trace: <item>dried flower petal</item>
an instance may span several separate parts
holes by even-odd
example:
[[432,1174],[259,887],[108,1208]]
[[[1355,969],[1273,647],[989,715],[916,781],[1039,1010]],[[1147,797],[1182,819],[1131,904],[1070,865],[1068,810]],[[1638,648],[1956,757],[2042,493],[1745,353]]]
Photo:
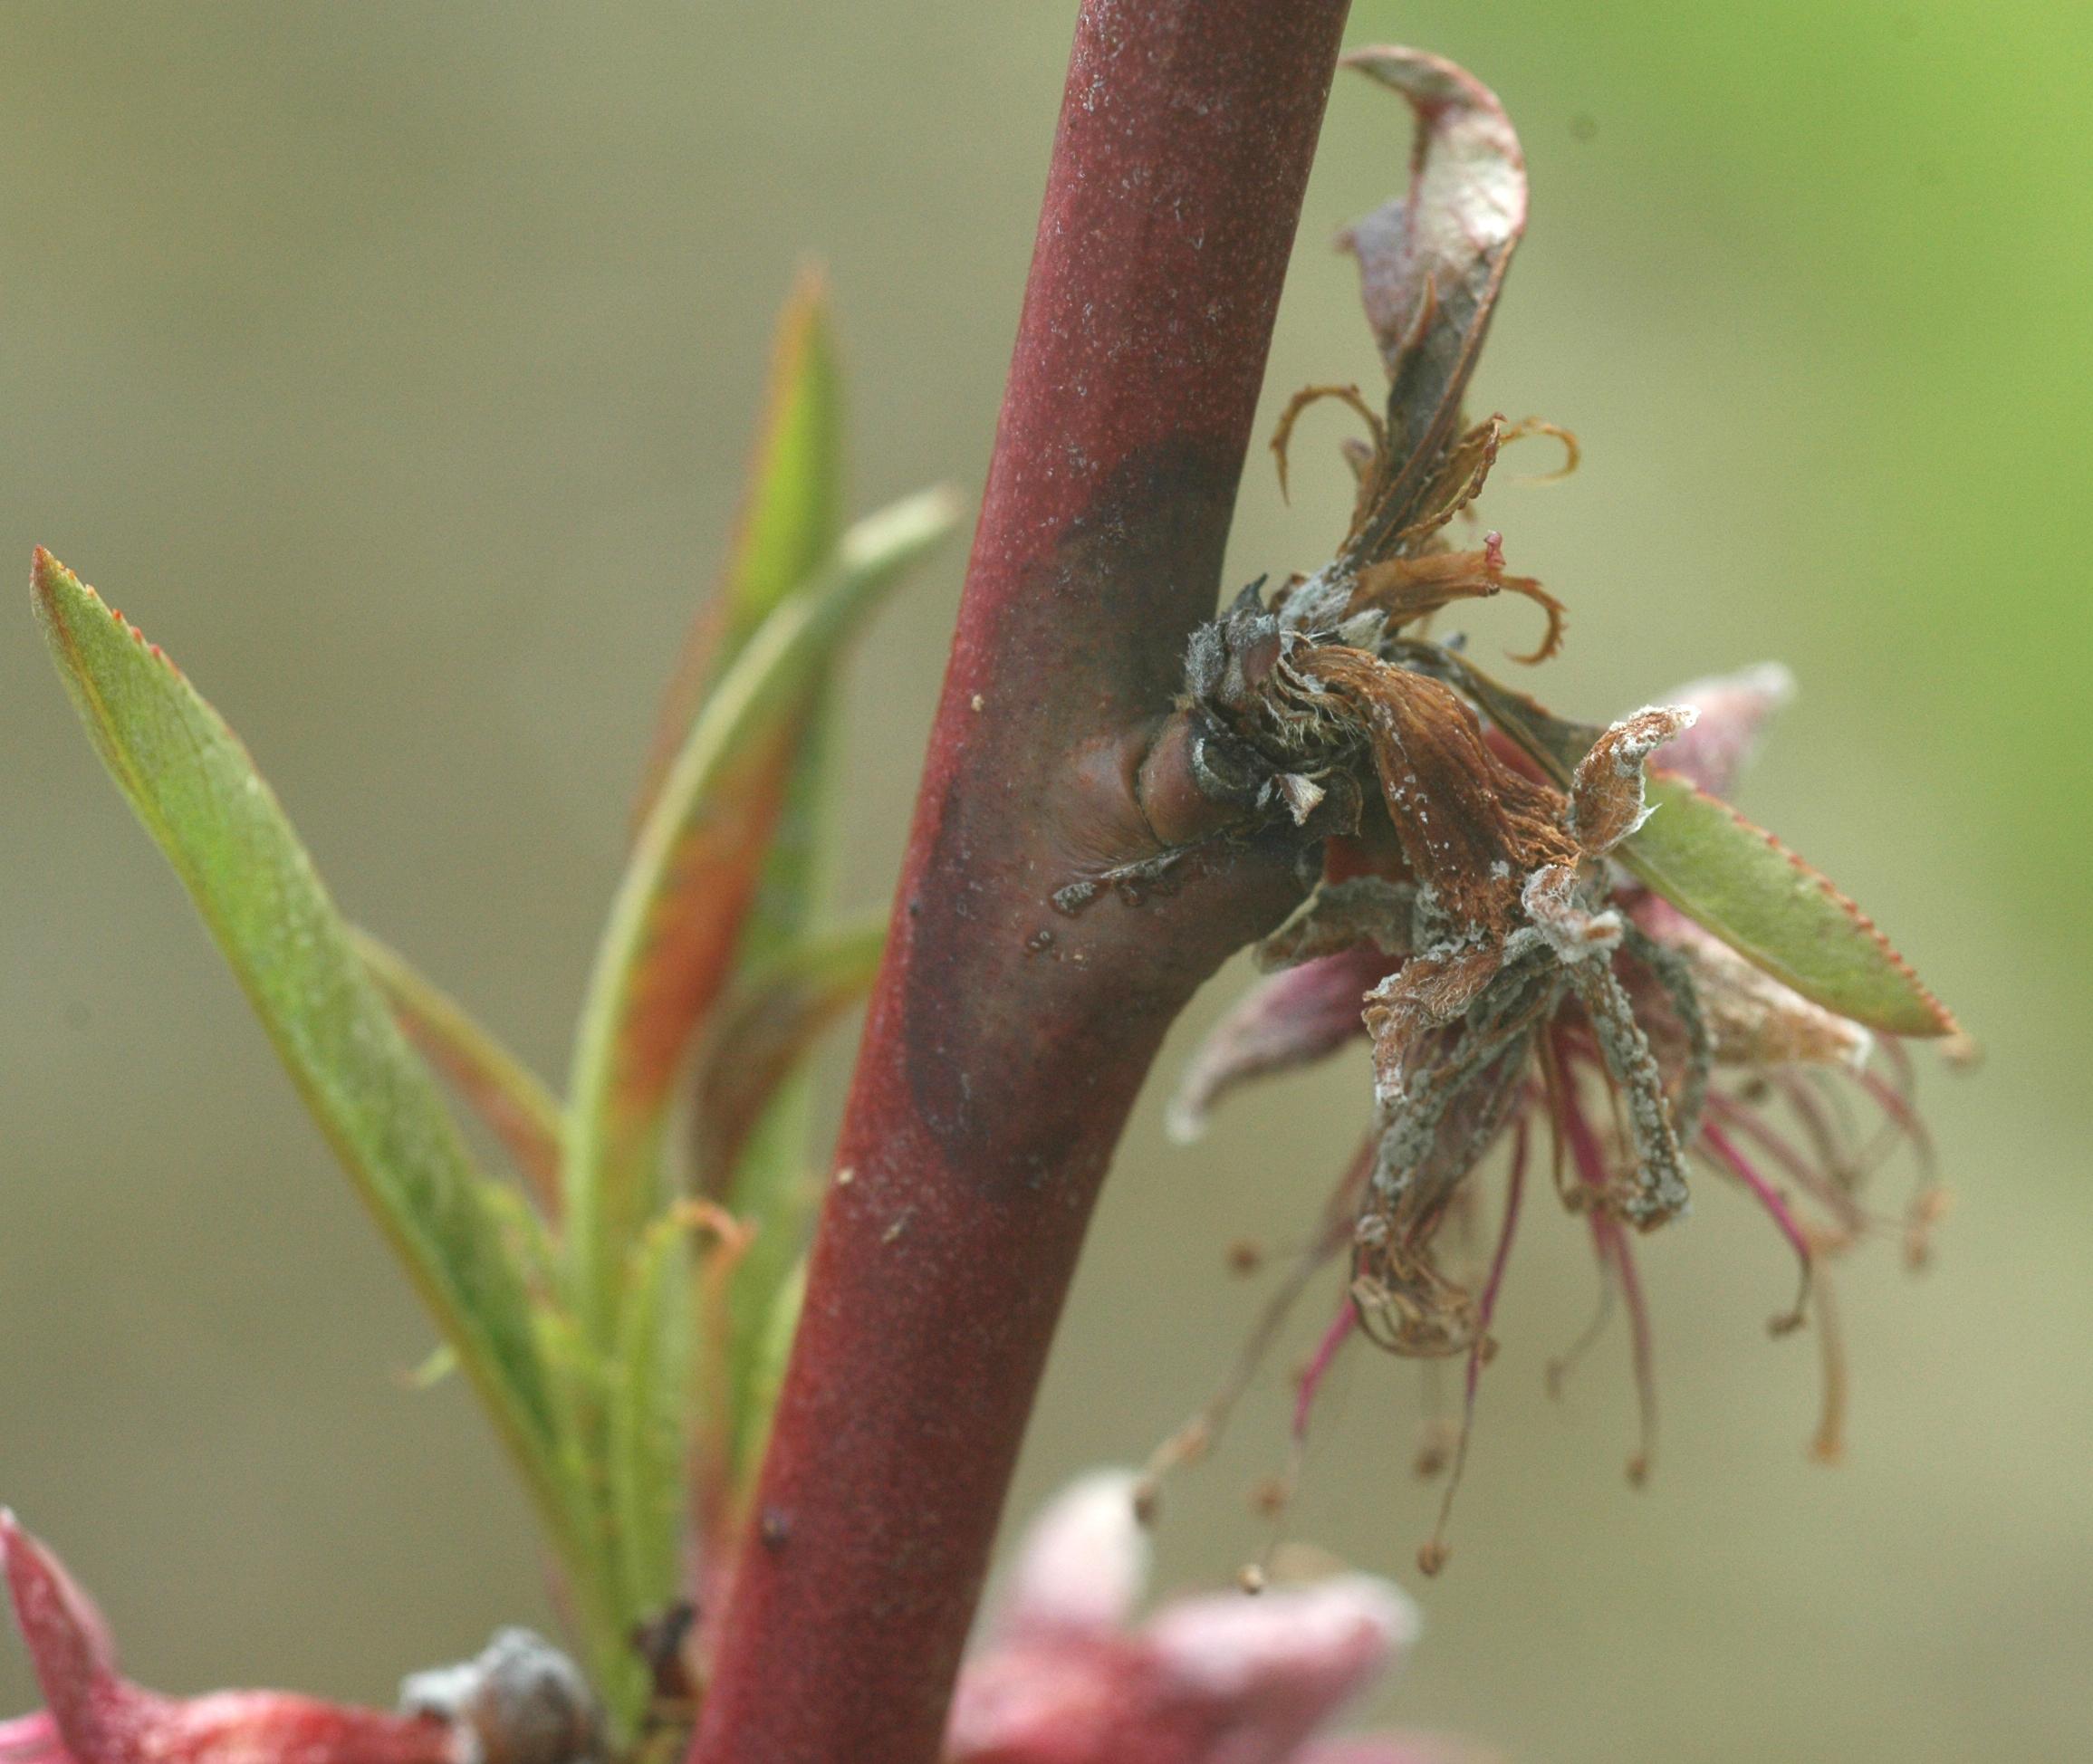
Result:
[[1361,1001],[1400,958],[1388,956],[1369,943],[1305,963],[1260,981],[1224,1017],[1205,1039],[1185,1074],[1167,1117],[1167,1130],[1177,1143],[1191,1143],[1205,1132],[1213,1107],[1225,1095],[1252,1079],[1319,1061],[1363,1033]]
[[1691,705],[1647,707],[1612,724],[1596,741],[1576,769],[1571,783],[1570,829],[1587,855],[1602,856],[1642,827],[1652,811],[1645,799],[1645,762],[1656,749],[1694,725],[1697,714]]
[[1508,264],[1526,221],[1524,155],[1495,95],[1453,62],[1415,50],[1378,46],[1352,52],[1344,62],[1400,93],[1411,103],[1417,123],[1407,192],[1349,228],[1339,241],[1359,262],[1362,298],[1391,381],[1388,446],[1397,475],[1375,499],[1367,527],[1379,538],[1408,523],[1417,491],[1455,433],[1461,401]]
[[1558,794],[1506,767],[1484,743],[1476,716],[1445,686],[1355,649],[1334,645],[1308,650],[1295,664],[1303,676],[1346,705],[1368,739],[1402,854],[1417,880],[1432,889],[1441,909],[1454,921],[1500,939],[1518,923],[1520,891],[1526,875],[1549,863],[1576,861],[1577,849],[1557,820]]

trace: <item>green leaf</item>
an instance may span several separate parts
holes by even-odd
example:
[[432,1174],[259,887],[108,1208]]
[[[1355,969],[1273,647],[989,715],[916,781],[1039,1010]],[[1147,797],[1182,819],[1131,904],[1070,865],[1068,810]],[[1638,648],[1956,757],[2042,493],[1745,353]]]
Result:
[[[803,271],[780,320],[765,403],[767,415],[751,460],[744,513],[715,603],[700,616],[678,684],[700,676],[709,682],[740,649],[762,616],[812,575],[838,542],[843,519],[841,412],[836,354],[821,277]],[[824,875],[822,835],[832,717],[832,663],[809,691],[771,840],[736,944],[735,971],[766,963],[792,946],[811,923]],[[812,1103],[810,1079],[799,1071],[768,1090],[760,1117],[751,1121],[731,1153],[733,1167],[714,1190],[737,1210],[760,1216],[773,1211],[773,1199],[805,1184]],[[777,1257],[773,1233],[732,1282],[737,1310]],[[689,691],[672,692],[656,752],[669,755],[687,726]]]
[[[1823,1007],[1880,1031],[1907,1037],[1936,1037],[1956,1033],[1956,1022],[1868,917],[1827,879],[1762,829],[1685,780],[1652,768],[1646,796],[1655,810],[1647,822],[1611,854],[1653,891],[1763,970]],[[1401,659],[1460,688],[1560,786],[1567,787],[1576,766],[1602,731],[1556,717],[1525,695],[1495,682],[1464,659],[1433,644],[1412,642],[1397,646]]]
[[679,1209],[656,1220],[640,1240],[623,1288],[607,1422],[610,1513],[617,1548],[624,1613],[629,1628],[655,1616],[675,1597],[679,1585],[692,1418],[690,1347],[693,1317],[688,1246],[692,1221]]
[[352,926],[351,938],[408,1037],[502,1144],[517,1166],[545,1218],[558,1219],[562,1126],[559,1106],[538,1078],[465,1010],[385,943]]
[[421,1363],[406,1374],[404,1381],[410,1389],[419,1392],[428,1390],[442,1383],[459,1371],[456,1353],[446,1341],[434,1347]]
[[821,565],[840,535],[843,515],[840,383],[825,280],[817,268],[802,268],[778,321],[760,432],[752,457],[741,517],[720,585],[695,620],[659,717],[641,800],[642,814],[650,808],[706,698],[764,618]]
[[474,1174],[445,1105],[398,1029],[351,936],[277,802],[235,736],[169,661],[41,548],[33,573],[36,604],[54,660],[106,766],[179,876],[254,1006],[299,1091],[403,1263],[507,1445],[571,1568],[586,1579],[586,1558],[556,1463],[561,1443],[527,1293],[489,1199],[494,1190]]
[[670,1084],[695,1032],[726,981],[793,760],[795,727],[828,660],[869,606],[956,524],[956,501],[941,489],[910,498],[854,525],[818,578],[787,596],[762,623],[706,702],[642,828],[600,944],[580,1026],[571,1086],[564,1209],[576,1309],[595,1338],[607,1343],[614,1325],[618,1270],[662,1200],[658,1143]]
[[1954,1033],[1954,1021],[1869,918],[1811,867],[1730,808],[1683,779],[1652,770],[1646,797],[1655,812],[1615,853],[1650,888],[1766,972],[1819,1004],[1871,1028],[1901,1036],[1931,1037]]

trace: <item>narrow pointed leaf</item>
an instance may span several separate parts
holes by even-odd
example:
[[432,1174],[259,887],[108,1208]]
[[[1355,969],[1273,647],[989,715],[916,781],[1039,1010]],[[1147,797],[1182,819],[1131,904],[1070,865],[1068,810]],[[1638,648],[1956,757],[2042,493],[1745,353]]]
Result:
[[[812,575],[833,549],[841,530],[843,504],[840,379],[823,279],[816,270],[802,271],[779,322],[765,400],[765,414],[751,461],[742,519],[716,594],[697,618],[663,714],[648,794],[658,786],[707,691],[769,611]],[[783,767],[782,801],[736,944],[737,966],[763,963],[794,943],[811,922],[821,877],[821,833],[832,698],[831,667],[824,666],[808,694]],[[811,1099],[803,1075],[779,1088],[735,1150],[750,1185],[767,1192],[786,1188],[802,1174]]]
[[821,1032],[864,997],[876,975],[885,941],[885,921],[876,919],[810,935],[751,973],[721,1004],[698,1069],[695,1131],[698,1186],[716,1198],[734,1200],[736,1215],[770,1229],[763,1199],[729,1187],[741,1149],[777,1088],[796,1067]]
[[655,1222],[639,1242],[624,1287],[607,1415],[609,1497],[626,1623],[633,1626],[657,1615],[674,1598],[679,1584],[691,1425],[689,1344],[692,1333],[689,1221],[673,1211]]
[[351,929],[356,946],[408,1039],[504,1146],[546,1219],[558,1219],[562,1122],[558,1105],[539,1079],[465,1010],[392,948],[367,933]]
[[770,1424],[782,1390],[805,1292],[807,1269],[804,1255],[792,1262],[777,1286],[753,1338],[744,1374],[737,1385],[734,1458],[737,1483],[744,1488],[751,1482],[767,1444]]
[[661,1122],[671,1082],[692,1038],[725,982],[782,803],[796,723],[826,664],[859,616],[955,525],[956,505],[949,493],[935,490],[901,502],[852,527],[819,578],[787,597],[762,624],[706,703],[642,829],[599,949],[576,1047],[564,1178],[566,1223],[581,1315],[599,1340],[612,1326],[616,1270],[662,1199],[658,1168]]
[[254,1006],[299,1091],[396,1251],[497,1424],[561,1543],[572,1551],[571,1518],[551,1469],[556,1431],[524,1287],[439,1095],[400,1033],[311,861],[242,744],[171,663],[58,562],[39,550],[34,577],[36,604],[54,658],[102,760],[180,877]]
[[[753,1234],[732,1273],[727,1294],[728,1425],[738,1434],[744,1431],[752,1387],[781,1285],[803,1252],[819,1188],[803,1136],[784,1131],[799,1124],[793,1113],[780,1118],[777,1103],[803,1089],[803,1060],[821,1033],[864,997],[876,976],[885,940],[884,922],[876,920],[810,935],[751,972],[722,1003],[699,1060],[694,1124],[696,1173],[702,1191],[725,1203]],[[730,1443],[723,1460],[736,1462],[740,1452]]]
[[[1681,912],[1805,998],[1868,1028],[1905,1037],[1937,1037],[1956,1033],[1955,1021],[1870,919],[1821,875],[1769,834],[1682,777],[1653,769],[1646,794],[1653,810],[1647,822],[1614,850],[1612,857]],[[1403,659],[1458,686],[1559,785],[1568,789],[1576,768],[1602,731],[1552,715],[1526,695],[1499,685],[1469,663],[1434,644],[1401,645]]]
[[641,800],[642,818],[658,793],[709,691],[771,611],[817,569],[836,542],[843,522],[840,383],[824,276],[812,267],[802,270],[780,316],[764,398],[763,414],[733,546],[716,591],[697,615],[663,705]]

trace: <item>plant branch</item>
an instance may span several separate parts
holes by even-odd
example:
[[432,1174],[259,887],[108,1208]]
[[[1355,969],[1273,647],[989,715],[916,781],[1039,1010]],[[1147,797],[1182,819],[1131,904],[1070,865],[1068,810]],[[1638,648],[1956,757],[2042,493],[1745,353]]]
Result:
[[[1010,380],[898,900],[812,1257],[806,1304],[734,1588],[718,1631],[694,1760],[718,1764],[925,1764],[936,1757],[950,1690],[1044,1357],[1105,1166],[1165,1031],[1195,989],[1233,951],[1278,921],[1301,892],[1293,841],[1233,836],[1189,780],[1182,717],[1170,716],[1188,631],[1211,614],[1273,320],[1346,10],[1346,0],[1086,0],[1077,34]],[[1170,866],[1167,887],[1100,894],[1074,918],[1051,906],[1058,890],[1218,830]]]

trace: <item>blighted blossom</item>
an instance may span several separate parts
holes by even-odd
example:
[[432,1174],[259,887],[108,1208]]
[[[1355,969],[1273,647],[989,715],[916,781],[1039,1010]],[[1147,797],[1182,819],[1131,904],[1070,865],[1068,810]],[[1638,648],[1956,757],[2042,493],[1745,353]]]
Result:
[[1450,1764],[1468,1752],[1433,1739],[1393,1734],[1333,1741],[1316,1738],[1345,1706],[1398,1663],[1418,1632],[1416,1607],[1389,1582],[1349,1573],[1270,1587],[1254,1598],[1237,1591],[1172,1598],[1139,1624],[1133,1620],[1147,1578],[1147,1540],[1136,1515],[1136,1477],[1101,1471],[1071,1484],[1033,1521],[984,1641],[964,1666],[950,1719],[945,1764]]
[[0,1764],[590,1764],[601,1754],[596,1707],[575,1666],[549,1644],[523,1630],[504,1630],[477,1660],[408,1679],[398,1712],[344,1705],[281,1691],[231,1691],[173,1699],[122,1677],[106,1622],[53,1554],[0,1510],[0,1553],[14,1611],[44,1696],[45,1709],[0,1724]]
[[[1331,559],[1269,590],[1260,581],[1190,641],[1172,742],[1208,800],[1234,810],[1225,838],[1291,826],[1320,866],[1320,885],[1258,954],[1268,973],[1196,1056],[1170,1120],[1181,1138],[1236,1084],[1368,1038],[1375,1074],[1366,1144],[1276,1304],[1288,1303],[1324,1260],[1349,1259],[1344,1306],[1306,1380],[1302,1413],[1321,1369],[1354,1331],[1402,1356],[1465,1357],[1470,1406],[1533,1159],[1544,1147],[1556,1194],[1584,1222],[1610,1293],[1628,1313],[1647,1422],[1636,1473],[1648,1469],[1652,1353],[1633,1241],[1687,1213],[1697,1171],[1741,1185],[1797,1255],[1802,1292],[1774,1321],[1786,1331],[1814,1314],[1826,1339],[1827,1411],[1817,1450],[1835,1453],[1840,1374],[1820,1267],[1877,1222],[1860,1194],[1863,1175],[1896,1142],[1925,1146],[1900,1040],[1955,1033],[1953,1021],[1858,908],[1723,801],[1792,682],[1778,666],[1695,683],[1602,726],[1568,722],[1496,680],[1431,623],[1462,602],[1511,593],[1535,605],[1545,625],[1522,664],[1544,663],[1561,648],[1566,610],[1535,579],[1510,573],[1502,535],[1462,532],[1505,446],[1537,435],[1576,445],[1551,425],[1464,414],[1467,384],[1526,211],[1523,159],[1496,98],[1459,68],[1416,52],[1378,48],[1347,60],[1408,100],[1418,125],[1407,193],[1340,236],[1356,259],[1389,389],[1378,409],[1351,387],[1311,387],[1287,407],[1273,442],[1282,472],[1300,417],[1323,398],[1349,407],[1366,429],[1346,450],[1357,480],[1351,519]],[[1495,1232],[1482,1231],[1481,1185],[1509,1147]],[[1914,1255],[1939,1203],[1929,1179],[1906,1215]],[[1171,1450],[1195,1451],[1212,1431],[1209,1413]],[[1245,1364],[1275,1332],[1268,1314]]]

